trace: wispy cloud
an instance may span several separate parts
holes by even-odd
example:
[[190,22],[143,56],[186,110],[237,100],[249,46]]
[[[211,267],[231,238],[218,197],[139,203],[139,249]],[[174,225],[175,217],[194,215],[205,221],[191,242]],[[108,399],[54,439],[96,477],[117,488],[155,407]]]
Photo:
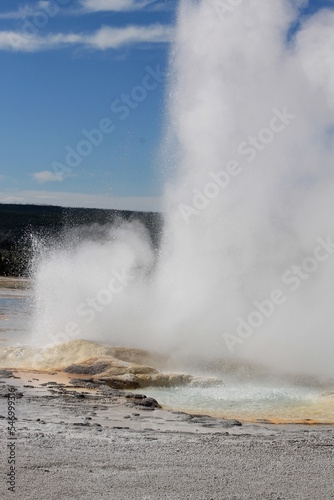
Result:
[[25,7],[21,7],[18,9],[13,11],[1,12],[0,15],[0,20],[22,19],[33,15],[37,11],[33,8],[28,6],[23,6]]
[[89,12],[112,11],[117,12],[132,11],[139,10],[146,7],[151,4],[155,3],[155,0],[81,0],[80,3],[84,11]]
[[128,26],[120,28],[116,28],[105,26],[90,34],[76,33],[64,34],[66,33],[49,34],[44,36],[36,35],[26,35],[22,32],[8,31],[0,31],[0,50],[6,51],[29,52],[37,52],[45,50],[60,49],[69,46],[81,46],[85,48],[98,50],[117,49],[127,46],[131,46],[144,43],[165,43],[170,41],[172,36],[172,28],[165,25],[155,24],[146,26]]
[[[23,19],[34,16],[38,12],[42,10],[48,12],[54,12],[55,8],[54,3],[52,5],[50,1],[44,0],[40,0],[42,1],[37,2],[32,5],[26,5],[22,6],[15,10],[0,13],[0,20]],[[61,9],[60,8],[56,3],[57,10]]]
[[[131,12],[141,10],[147,8],[151,10],[168,10],[170,6],[171,0],[169,2],[158,0],[79,0],[76,8],[66,10],[68,15],[74,14],[77,15],[101,12]],[[42,0],[30,5],[25,5],[18,8],[18,9],[0,13],[0,20],[14,20],[25,19],[33,16],[42,11],[51,14],[52,17],[61,11],[61,6],[56,2],[51,2],[48,0]]]
[[15,204],[16,203],[20,203],[24,202],[24,197],[20,196],[1,196],[1,193],[0,196],[0,203],[6,203],[10,204],[11,203]]
[[48,171],[39,171],[41,172],[36,172],[32,174],[32,176],[38,183],[55,182],[60,182],[64,180],[61,176],[57,176],[54,172]]
[[103,27],[95,33],[89,36],[82,36],[82,44],[89,48],[93,48],[102,50],[119,48],[126,45],[134,45],[140,43],[161,43],[170,41],[172,31],[170,27],[157,24],[153,25],[145,26],[131,26],[120,28]]
[[0,31],[0,50],[6,51],[29,52],[37,52],[50,49],[62,48],[62,47],[73,44],[80,43],[81,35],[67,34],[60,34],[41,36],[36,35],[26,36],[22,32],[8,31]]

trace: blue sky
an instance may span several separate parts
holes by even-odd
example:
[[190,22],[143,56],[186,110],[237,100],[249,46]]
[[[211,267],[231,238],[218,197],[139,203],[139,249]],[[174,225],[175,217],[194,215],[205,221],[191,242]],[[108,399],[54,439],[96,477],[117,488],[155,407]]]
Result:
[[[166,79],[163,74],[167,69],[169,43],[173,36],[176,0],[50,0],[36,1],[0,0],[0,202],[38,203],[152,210],[158,209],[163,183],[158,158],[159,145],[163,131],[164,98]],[[304,14],[324,6],[333,6],[333,0],[312,0]]]

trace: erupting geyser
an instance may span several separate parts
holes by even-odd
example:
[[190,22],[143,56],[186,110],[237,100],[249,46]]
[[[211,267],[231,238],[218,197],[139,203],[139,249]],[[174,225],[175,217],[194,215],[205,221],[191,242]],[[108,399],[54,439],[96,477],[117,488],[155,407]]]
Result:
[[112,228],[103,241],[75,243],[70,237],[67,245],[40,253],[35,262],[34,282],[36,307],[32,336],[38,345],[81,338],[166,351],[190,359],[236,357],[264,363],[273,367],[325,375],[333,373],[333,313],[332,296],[334,272],[333,188],[334,132],[334,11],[321,11],[296,26],[301,2],[249,0],[227,10],[219,0],[184,1],[180,3],[175,39],[171,52],[168,111],[169,120],[164,147],[177,164],[174,177],[165,192],[165,225],[160,252],[154,252],[146,232],[137,222]]

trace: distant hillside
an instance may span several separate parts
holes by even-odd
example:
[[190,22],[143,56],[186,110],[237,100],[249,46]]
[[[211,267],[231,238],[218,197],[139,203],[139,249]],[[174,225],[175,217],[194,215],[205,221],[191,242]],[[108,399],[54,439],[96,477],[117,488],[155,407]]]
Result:
[[50,236],[60,235],[65,228],[73,228],[97,224],[102,228],[114,223],[120,219],[125,220],[138,220],[146,226],[150,234],[154,246],[158,247],[163,222],[161,214],[157,213],[124,211],[83,208],[69,208],[50,206],[28,205],[0,204],[0,275],[15,276],[25,275],[30,254],[30,247],[27,234],[35,233]]

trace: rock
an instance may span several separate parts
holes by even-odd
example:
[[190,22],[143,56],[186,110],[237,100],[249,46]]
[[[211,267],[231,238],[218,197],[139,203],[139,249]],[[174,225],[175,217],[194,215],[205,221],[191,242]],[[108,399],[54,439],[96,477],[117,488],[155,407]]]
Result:
[[138,374],[138,378],[140,383],[140,387],[143,388],[151,386],[152,387],[172,387],[189,385],[193,381],[193,376],[181,373],[159,373],[157,374]]
[[146,351],[142,349],[123,347],[112,347],[106,349],[106,354],[115,358],[126,362],[135,364],[140,365],[151,365],[156,368],[163,366],[168,362],[168,358],[164,356],[159,354]]
[[159,404],[154,398],[148,397],[144,396],[146,397],[140,398],[142,399],[135,398],[128,400],[126,403],[127,406],[136,407],[144,409],[158,409],[162,407]]
[[124,397],[130,399],[143,399],[147,397],[146,395],[140,394],[128,393],[124,393]]
[[159,374],[158,370],[152,367],[144,365],[140,365],[134,364],[129,367],[130,372],[136,375],[157,374]]
[[227,428],[235,426],[242,426],[241,422],[234,419],[215,418],[207,415],[187,415],[186,420],[190,423],[200,425],[204,427],[220,427]]
[[110,356],[111,357],[105,356],[101,357],[88,359],[82,363],[70,365],[63,371],[67,373],[97,376],[95,378],[111,379],[129,374],[135,375],[140,374],[140,375],[153,374],[158,374],[158,371],[152,367],[144,365],[140,365],[119,360]]
[[5,379],[11,378],[15,378],[15,377],[12,371],[4,369],[2,370],[0,370],[0,378],[7,378]]
[[88,362],[84,364],[75,364],[68,367],[63,370],[66,373],[80,374],[89,375],[94,375],[102,373],[111,365],[107,363],[97,362],[90,364]]
[[326,391],[321,394],[321,397],[331,399],[333,399],[334,402],[334,390],[329,390],[331,391]]
[[[74,365],[86,365],[88,360],[95,359],[105,360],[109,366],[109,361],[116,362],[120,366],[123,362],[125,366],[129,363],[133,364],[157,367],[162,366],[166,363],[167,359],[163,356],[149,352],[144,350],[124,347],[112,347],[104,346],[94,342],[83,340],[75,340],[64,343],[53,345],[41,350],[25,349],[24,354],[24,359],[29,361],[25,364],[31,367],[35,364],[37,369],[43,369],[48,370],[54,368],[62,370]],[[19,356],[18,348],[13,348],[13,352],[6,352],[6,362],[9,357],[16,363],[11,365],[22,367],[22,354]],[[0,365],[2,360],[0,356]]]
[[129,393],[124,391],[112,388],[107,385],[104,384],[107,384],[103,381],[101,381],[102,383],[102,385],[100,385],[98,391],[104,396],[110,397],[108,396],[110,396],[114,398],[126,397],[130,394]]
[[124,375],[128,373],[130,373],[129,368],[126,366],[109,366],[106,370],[100,373],[99,376],[107,377],[110,376],[119,376]]
[[115,377],[99,379],[99,380],[103,381],[110,387],[114,389],[127,390],[136,389],[140,388],[140,385],[139,380],[136,375],[130,374],[123,374],[125,375],[115,376]]
[[8,385],[3,385],[5,386],[0,386],[0,397],[8,398],[8,396],[15,396],[15,398],[19,398],[23,397],[23,393],[17,390],[14,392],[10,389],[12,389],[12,387]]
[[153,408],[161,408],[160,404],[153,398],[149,397],[147,397],[140,400],[138,405],[138,400],[136,404],[138,406]]
[[70,382],[68,383],[77,388],[96,389],[102,384],[96,381],[93,381],[93,379],[82,379],[74,378],[69,381]]

